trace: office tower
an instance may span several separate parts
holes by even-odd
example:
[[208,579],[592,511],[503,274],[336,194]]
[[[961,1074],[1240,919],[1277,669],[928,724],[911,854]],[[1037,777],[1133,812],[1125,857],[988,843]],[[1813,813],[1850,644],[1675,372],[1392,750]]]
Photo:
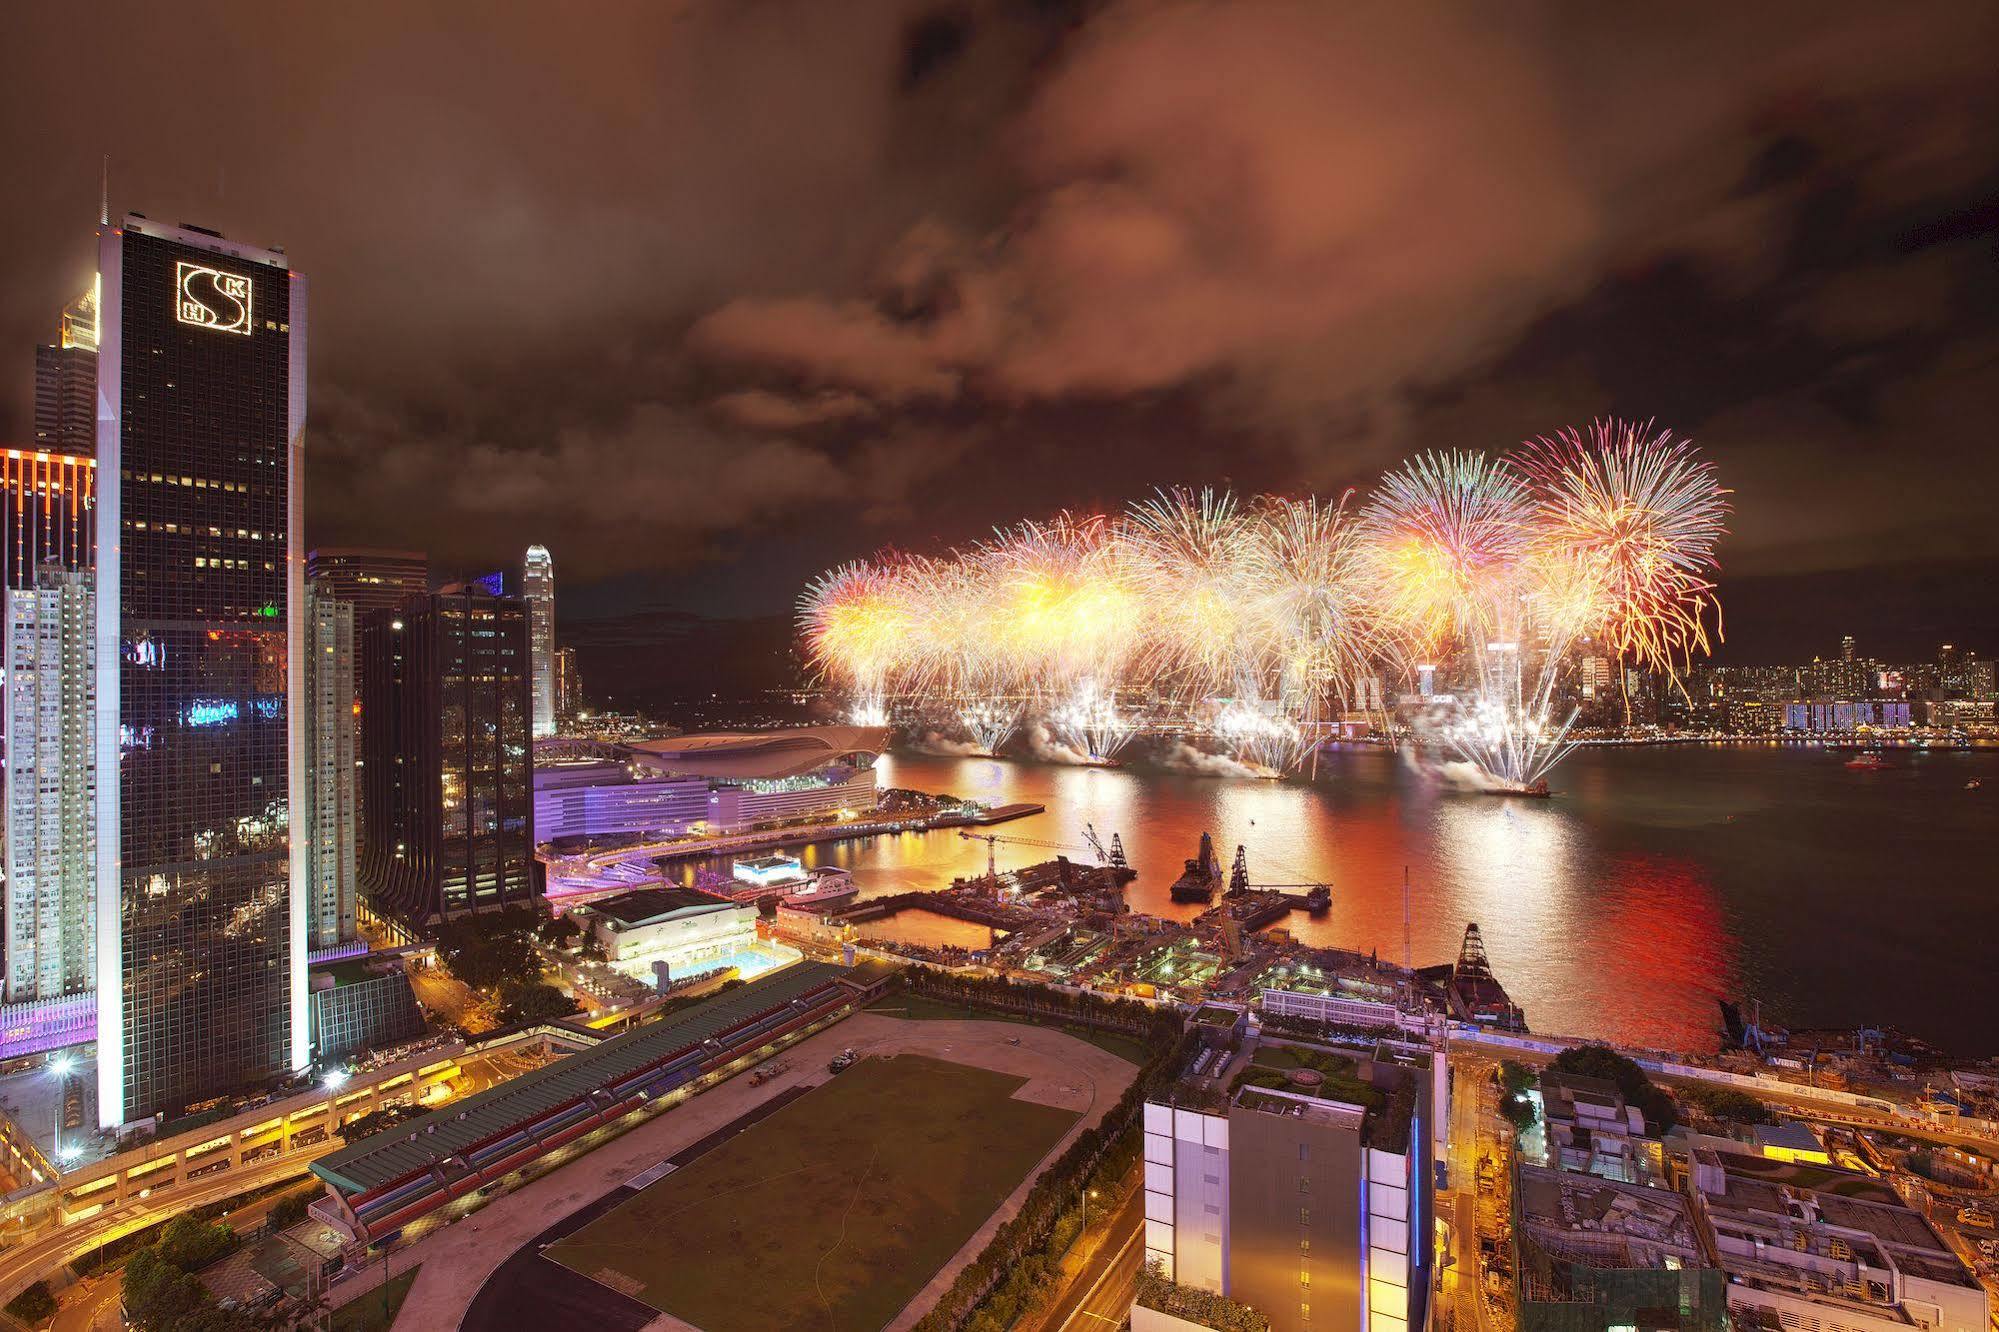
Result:
[[305,647],[299,537],[306,386],[306,284],[280,252],[236,244],[202,228],[165,226],[135,215],[99,231],[98,497],[105,533],[97,563],[98,979],[99,1116],[107,1125],[167,1113],[285,1075],[307,1065],[305,837],[291,838],[288,818],[303,799],[306,711],[296,704]]
[[96,760],[93,721],[96,688],[93,573],[48,566],[36,574],[30,587],[8,590],[3,653],[5,668],[5,998],[8,1003],[52,999],[89,990],[95,979],[96,825]]
[[533,686],[533,737],[538,738],[553,736],[557,729],[554,581],[550,552],[543,546],[533,544],[526,550],[522,587],[530,618],[529,644]]
[[1423,698],[1429,698],[1433,696],[1435,691],[1435,675],[1437,668],[1434,664],[1425,663],[1417,666],[1418,678],[1418,695]]
[[1580,691],[1583,699],[1595,699],[1610,696],[1615,680],[1610,659],[1600,656],[1587,656],[1582,659],[1580,669]]
[[86,457],[94,455],[96,418],[95,398],[98,338],[98,293],[96,285],[64,309],[58,342],[36,348],[35,411],[35,442],[37,450]]
[[556,714],[558,721],[558,728],[572,720],[582,704],[581,686],[574,648],[564,647],[556,650]]
[[89,570],[94,564],[97,465],[93,457],[8,449],[0,452],[0,585],[13,590],[33,586],[38,569],[50,563],[67,570]]
[[1854,637],[1850,634],[1842,637],[1841,644],[1841,661],[1846,662],[1854,662],[1856,646]]
[[1275,1332],[1402,1332],[1423,1325],[1429,1280],[1434,1115],[1446,1084],[1441,1052],[1393,1041],[1353,1044],[1276,1038],[1267,1032],[1243,1041],[1206,1046],[1177,1083],[1148,1099],[1144,1109],[1145,1260],[1177,1284],[1217,1292],[1265,1314]]
[[363,695],[363,784],[362,882],[374,909],[416,928],[471,912],[533,901],[529,642],[528,605],[518,597],[495,597],[469,583],[413,600],[397,611],[374,611],[361,627],[359,656]]
[[428,557],[424,553],[359,547],[312,549],[306,560],[306,577],[317,583],[324,594],[351,603],[359,615],[399,606],[408,597],[429,591]]
[[355,719],[355,607],[326,593],[316,582],[307,582],[304,622],[308,634],[303,697],[310,714],[303,813],[297,822],[308,839],[306,880],[309,894],[309,945],[315,952],[355,939],[357,930]]

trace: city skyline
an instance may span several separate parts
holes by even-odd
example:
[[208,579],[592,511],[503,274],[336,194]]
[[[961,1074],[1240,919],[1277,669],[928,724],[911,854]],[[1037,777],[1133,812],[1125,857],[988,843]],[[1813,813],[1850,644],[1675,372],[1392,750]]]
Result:
[[[923,14],[870,6],[845,23],[793,4],[667,28],[633,17],[614,71],[591,59],[595,44],[493,20],[479,67],[439,49],[426,64],[430,96],[469,110],[403,136],[382,55],[286,68],[313,95],[261,96],[275,69],[252,63],[217,108],[263,108],[196,127],[175,104],[144,126],[76,107],[24,152],[26,195],[5,225],[17,251],[50,256],[0,301],[0,334],[47,342],[49,315],[86,288],[103,158],[118,203],[292,244],[326,278],[307,544],[422,545],[446,568],[515,564],[523,526],[564,561],[565,624],[641,603],[730,616],[783,613],[809,574],[882,545],[938,551],[1032,509],[1114,509],[1164,483],[1335,495],[1421,447],[1497,448],[1605,413],[1658,419],[1722,462],[1746,515],[1724,548],[1723,597],[1739,610],[1719,660],[1770,661],[1836,601],[1866,637],[1995,642],[1999,615],[1975,589],[1999,567],[1999,537],[1981,515],[1995,467],[1978,431],[1995,414],[1991,90],[1971,52],[1989,48],[1995,18],[1981,5],[1813,8],[1802,26],[1777,7],[1672,26],[1629,13],[1523,24],[1491,44],[1477,18],[1446,9],[1429,25],[1279,6],[1219,35],[1194,15],[1124,20],[1121,7]],[[162,21],[109,50],[121,87],[158,88],[228,6],[194,23]],[[1445,110],[1342,71],[1357,48],[1464,72],[1460,104]],[[1143,89],[1208,62],[1269,96],[1177,112],[1150,105]],[[48,71],[91,42],[90,19],[55,7],[26,17],[20,43]],[[531,62],[575,104],[577,125],[521,125],[506,73]],[[341,229],[329,181],[354,197],[402,198],[396,228]],[[32,428],[28,379],[18,369],[0,388],[0,434],[25,447]],[[1162,245],[1144,282],[1085,256],[1146,234]],[[1242,187],[1206,204],[1203,141],[1241,160]],[[1373,114],[1407,124],[1406,168],[1349,128]],[[1392,217],[1479,217],[1463,234],[1405,236]],[[300,19],[296,51],[342,43],[338,20]],[[1577,113],[1613,90],[1645,123]],[[1411,209],[1414,180],[1450,180],[1451,196]],[[714,125],[750,124],[727,155],[705,150]],[[514,125],[505,162],[481,147],[491,124]],[[1373,284],[1318,278],[1342,254]],[[520,221],[505,237],[477,220],[511,209]],[[256,151],[262,134],[286,138],[281,160]],[[1418,244],[1453,260],[1412,263]]]

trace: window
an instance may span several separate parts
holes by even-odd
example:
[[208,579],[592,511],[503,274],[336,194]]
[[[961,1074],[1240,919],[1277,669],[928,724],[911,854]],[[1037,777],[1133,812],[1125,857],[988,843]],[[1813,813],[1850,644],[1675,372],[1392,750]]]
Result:
[[1310,1184],[1309,1177],[1301,1175],[1298,1179],[1298,1192],[1301,1194],[1306,1194],[1310,1192]]
[[1310,1215],[1309,1208],[1301,1207],[1299,1210],[1299,1222],[1302,1227],[1310,1225]]
[[1298,1161],[1303,1162],[1310,1160],[1309,1151],[1309,1145],[1301,1141],[1298,1145]]
[[1311,1317],[1310,1310],[1310,1306],[1308,1302],[1301,1302],[1299,1307],[1300,1311],[1299,1316],[1301,1322],[1309,1322]]
[[1309,1290],[1311,1283],[1311,1278],[1309,1268],[1301,1266],[1299,1277],[1299,1283],[1302,1289]]

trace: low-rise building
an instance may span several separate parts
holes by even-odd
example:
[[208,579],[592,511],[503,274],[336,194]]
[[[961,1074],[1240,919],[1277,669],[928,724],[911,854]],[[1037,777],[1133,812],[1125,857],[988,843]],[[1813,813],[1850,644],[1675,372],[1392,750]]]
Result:
[[1549,1069],[1541,1074],[1539,1088],[1542,1100],[1548,1164],[1566,1170],[1629,1183],[1641,1183],[1660,1177],[1663,1158],[1660,1141],[1646,1137],[1642,1111],[1626,1102],[1615,1083],[1606,1080]]
[[1720,1266],[1728,1277],[1728,1303],[1738,1323],[1804,1332],[1985,1332],[1989,1321],[1988,1294],[1922,1215],[1899,1202],[1784,1183],[1721,1164],[1724,1158],[1712,1153],[1696,1159],[1694,1196],[1705,1217]]
[[570,914],[602,948],[609,966],[639,978],[677,979],[724,966],[756,944],[756,906],[686,887],[668,886],[642,889],[572,908]]
[[1625,1182],[1567,1170],[1522,1164],[1516,1187],[1520,1332],[1605,1332],[1643,1328],[1647,1332],[1720,1332],[1728,1325],[1725,1280],[1706,1255],[1689,1198],[1673,1189]]

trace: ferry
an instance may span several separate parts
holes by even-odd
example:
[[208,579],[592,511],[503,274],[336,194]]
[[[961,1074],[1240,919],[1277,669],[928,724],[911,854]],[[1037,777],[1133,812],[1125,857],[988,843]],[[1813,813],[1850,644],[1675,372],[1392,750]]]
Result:
[[1863,771],[1883,771],[1892,767],[1878,750],[1866,750],[1849,759],[1844,765],[1848,770]]
[[848,871],[831,867],[819,867],[810,871],[806,884],[782,896],[782,905],[790,907],[813,907],[827,905],[852,899],[857,895],[858,887]]

